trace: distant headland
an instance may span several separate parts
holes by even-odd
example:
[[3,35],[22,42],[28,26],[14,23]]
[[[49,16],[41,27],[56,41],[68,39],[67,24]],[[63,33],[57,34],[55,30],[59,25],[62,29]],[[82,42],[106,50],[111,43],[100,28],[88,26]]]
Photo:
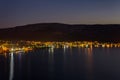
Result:
[[120,42],[120,25],[118,24],[101,24],[103,25],[98,24],[92,25],[78,24],[74,25],[58,23],[39,23],[35,24],[30,24],[22,26],[17,26],[12,28],[0,29],[0,39],[3,40],[32,40],[49,41],[94,41],[111,42]]

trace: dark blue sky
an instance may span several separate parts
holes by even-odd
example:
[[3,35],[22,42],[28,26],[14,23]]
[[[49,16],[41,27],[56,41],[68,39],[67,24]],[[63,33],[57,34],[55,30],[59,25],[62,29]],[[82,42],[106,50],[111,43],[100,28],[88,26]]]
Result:
[[0,0],[0,28],[3,27],[13,27],[18,25],[22,25],[35,23],[50,22],[48,23],[53,22],[63,23],[74,24],[119,24],[120,22],[120,0]]

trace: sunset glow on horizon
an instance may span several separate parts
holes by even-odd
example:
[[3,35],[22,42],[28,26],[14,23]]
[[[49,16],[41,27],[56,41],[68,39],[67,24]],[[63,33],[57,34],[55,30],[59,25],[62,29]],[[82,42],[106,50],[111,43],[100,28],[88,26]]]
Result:
[[118,0],[99,0],[101,1],[95,0],[58,0],[60,1],[54,0],[26,0],[14,1],[16,0],[11,1],[5,0],[1,0],[0,3],[0,11],[1,9],[0,18],[0,28],[14,27],[16,26],[29,24],[40,23],[50,23],[55,22],[59,23],[72,24],[119,24],[120,22],[120,9],[119,11],[120,5],[120,1]]

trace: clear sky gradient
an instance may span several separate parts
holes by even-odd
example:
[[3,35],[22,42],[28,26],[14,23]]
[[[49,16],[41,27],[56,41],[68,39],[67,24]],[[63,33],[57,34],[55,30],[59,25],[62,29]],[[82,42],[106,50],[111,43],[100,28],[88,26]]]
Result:
[[48,23],[55,22],[59,23],[76,24],[120,24],[120,0],[0,0],[0,28],[12,27],[20,25],[30,24],[37,23],[45,23],[50,22]]

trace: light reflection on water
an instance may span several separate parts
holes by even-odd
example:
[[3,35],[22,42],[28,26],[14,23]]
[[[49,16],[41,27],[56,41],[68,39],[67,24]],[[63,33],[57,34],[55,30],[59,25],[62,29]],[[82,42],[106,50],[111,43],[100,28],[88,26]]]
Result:
[[[48,54],[49,58],[48,56],[49,60],[48,58],[49,67],[49,71],[52,73],[54,70],[54,48],[50,48],[48,49],[49,55]],[[52,77],[52,74],[51,75]]]
[[[23,53],[19,53],[17,54],[11,53],[8,58],[8,54],[0,55],[0,60],[1,62],[2,58],[5,60],[9,59],[9,68],[11,70],[7,71],[9,72],[9,80],[14,80],[12,79],[19,80],[29,80],[29,79],[33,80],[39,78],[37,79],[46,80],[51,80],[49,79],[56,80],[69,80],[67,79],[76,80],[114,80],[119,80],[120,78],[118,75],[120,74],[120,68],[119,70],[120,64],[120,49],[118,48],[95,48],[92,47],[88,48],[57,48],[59,49],[53,48],[45,49],[41,49],[37,51],[31,52],[26,53],[28,54]],[[7,64],[4,60],[5,64],[5,65],[2,65],[0,61],[0,66],[4,66],[1,68],[5,68],[2,70],[7,70],[8,68],[6,65]],[[3,72],[0,68],[0,73],[2,73],[6,74],[7,73]],[[1,74],[0,76],[0,80],[4,80],[4,78],[1,78]],[[108,77],[109,75],[110,77],[110,78]],[[44,79],[42,78],[46,78]]]
[[88,48],[85,49],[86,57],[86,64],[87,72],[88,78],[87,76],[88,79],[93,80],[93,56],[92,47]]
[[9,80],[13,80],[14,74],[14,58],[13,53],[10,53],[10,73]]

